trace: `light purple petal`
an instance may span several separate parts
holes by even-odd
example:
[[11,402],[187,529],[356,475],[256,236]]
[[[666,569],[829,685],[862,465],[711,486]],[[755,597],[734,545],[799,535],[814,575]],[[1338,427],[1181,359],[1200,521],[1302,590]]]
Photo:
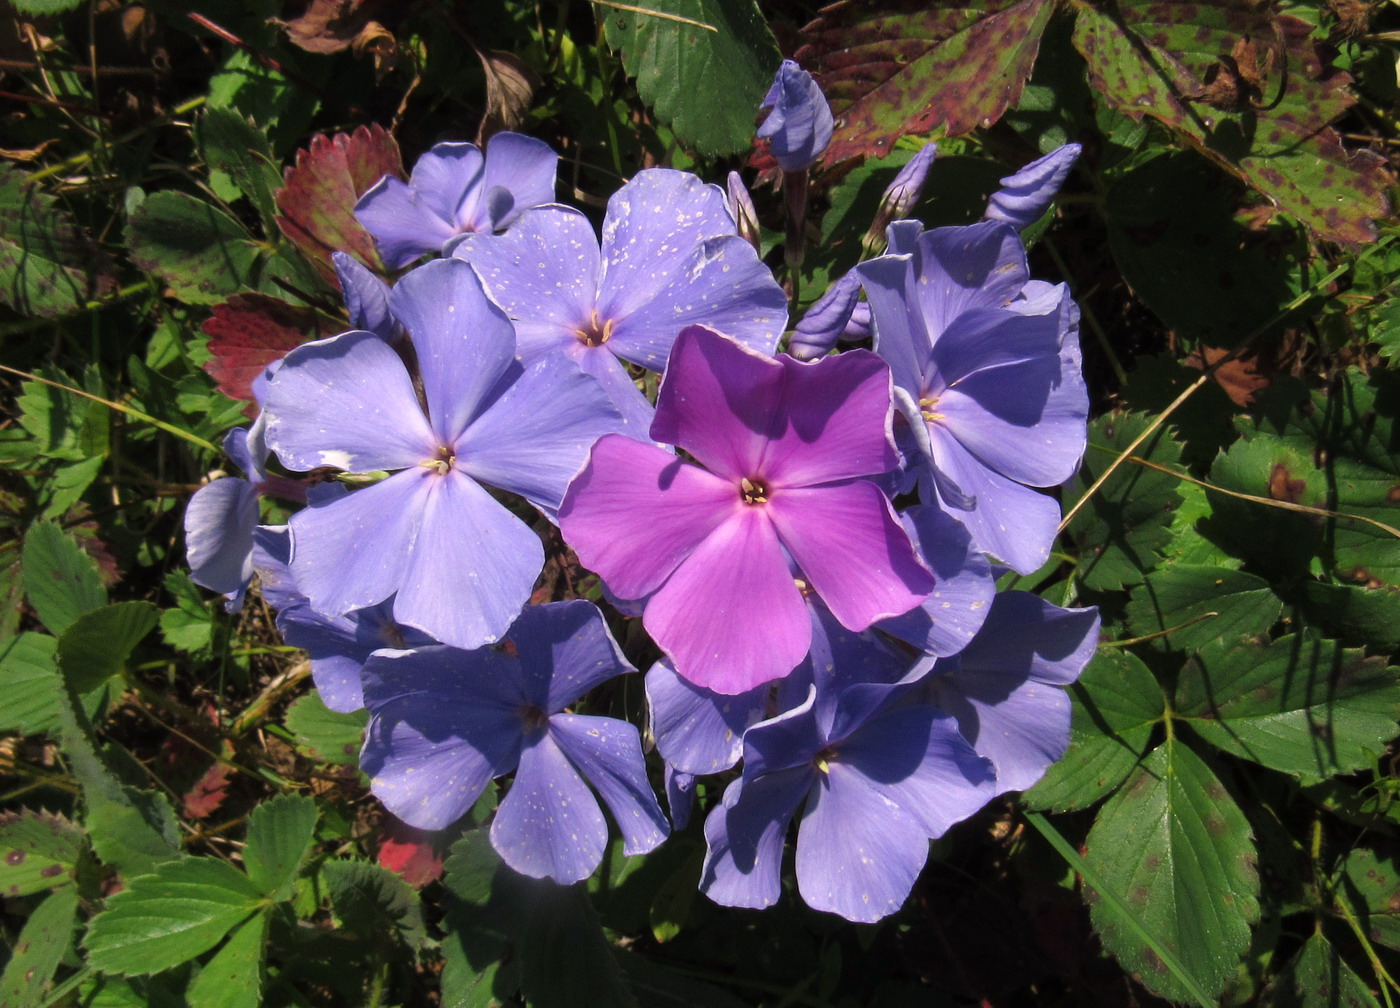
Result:
[[652,168],[641,171],[610,197],[603,226],[601,242],[603,262],[597,308],[602,319],[623,319],[633,314],[683,271],[697,247],[704,239],[736,234],[736,226],[725,204],[724,192],[690,173],[664,168]]
[[673,830],[679,832],[687,827],[695,806],[695,776],[678,770],[667,764],[664,769],[664,784],[668,808]]
[[455,247],[454,256],[468,261],[477,271],[489,294],[516,324],[518,353],[525,359],[559,349],[579,339],[577,331],[588,324],[595,306],[600,265],[598,242],[591,225],[581,212],[561,206],[544,206],[523,214],[505,235],[468,235]]
[[776,74],[774,82],[760,107],[772,109],[757,132],[758,137],[770,140],[771,153],[785,172],[803,171],[815,163],[830,143],[834,127],[834,120],[828,103],[812,76],[791,60],[784,60]]
[[776,716],[751,727],[744,735],[744,773],[746,779],[758,779],[795,768],[813,772],[815,768],[814,758],[827,742],[828,736],[820,725],[816,710],[817,690],[809,681],[806,687],[801,702]]
[[464,473],[453,471],[444,476],[430,474],[417,504],[421,514],[419,529],[394,605],[395,620],[421,630],[444,643],[468,650],[499,641],[528,600],[544,559],[540,537]]
[[928,329],[912,298],[906,297],[906,290],[913,282],[911,256],[907,255],[884,255],[860,264],[856,268],[866,293],[871,312],[876,352],[889,364],[894,385],[917,395],[921,393],[929,367],[932,344]]
[[490,827],[490,841],[507,865],[517,872],[536,878],[549,877],[564,885],[588,878],[600,863],[607,836],[607,827],[596,799],[549,732],[544,731],[524,747],[515,778]]
[[442,259],[417,267],[399,280],[389,296],[393,313],[409,332],[419,368],[432,428],[439,442],[434,447],[452,445],[488,400],[490,394],[515,359],[515,330],[500,308],[490,301],[472,267],[459,259]]
[[623,424],[619,431],[637,440],[648,443],[652,442],[649,432],[655,416],[655,410],[627,370],[627,366],[604,345],[591,347],[576,342],[566,350],[568,354],[581,368],[601,385],[609,400],[621,416]]
[[365,488],[321,504],[315,503],[291,516],[290,524],[293,546],[292,572],[298,587],[318,613],[331,617],[377,604],[399,589],[419,532],[429,479],[437,479],[425,469],[414,467]]
[[919,199],[930,168],[937,154],[937,143],[930,142],[921,147],[899,171],[883,195],[877,217],[886,221],[907,218]]
[[457,232],[447,215],[434,206],[440,202],[433,193],[424,193],[393,175],[386,175],[359,199],[353,211],[357,221],[374,237],[380,256],[388,268],[395,270],[404,268],[426,253],[438,251]]
[[861,774],[849,767],[832,762],[827,773],[818,777],[801,820],[796,858],[798,885],[804,901],[814,909],[834,913],[854,922],[873,923],[897,911],[907,897],[928,856],[928,840],[916,819],[892,800],[869,787]]
[[554,354],[532,361],[483,413],[476,417],[454,445],[458,467],[480,481],[519,494],[552,517],[571,479],[580,471],[594,442],[602,435],[621,431],[623,421],[600,385],[563,354]]
[[790,821],[811,787],[814,770],[806,766],[751,779],[735,780],[725,791],[722,804],[714,809],[706,819],[704,830],[708,848],[702,871],[699,889],[717,904],[739,907],[764,908],[776,904],[781,891],[780,872],[784,840]]
[[331,255],[352,329],[372,332],[386,341],[392,341],[396,334],[396,323],[389,309],[389,287],[374,273],[353,256],[337,250]]
[[744,731],[763,717],[769,696],[766,684],[736,695],[719,694],[699,687],[677,675],[666,661],[654,663],[646,677],[646,689],[650,710],[651,729],[659,752],[667,764],[689,774],[712,774],[737,764],[741,754]]
[[969,310],[1004,306],[1016,296],[1029,278],[1024,249],[1015,230],[1001,222],[988,221],[961,227],[942,227],[920,234],[915,259],[916,285],[907,292],[911,300],[916,299],[928,330],[935,340],[960,315]]
[[984,216],[988,219],[1008,223],[1020,231],[1037,221],[1044,213],[1054,199],[1082,149],[1076,142],[1062,146],[1025,166],[1018,171],[1000,180],[1002,188],[991,196]]
[[[1043,364],[1057,355],[1060,339],[1055,316],[1029,316],[1003,309],[973,309],[960,316],[940,337],[932,353],[932,370],[927,372],[930,390],[940,395],[947,386],[958,387],[972,377],[988,372],[994,381],[1001,370],[1029,364]],[[1049,381],[1058,375],[1058,361],[1047,367]]]
[[970,534],[963,525],[935,506],[920,505],[907,510],[899,516],[915,547],[936,578],[934,589],[921,605],[905,614],[879,622],[879,629],[913,645],[926,654],[944,656],[960,652],[975,635],[988,616],[995,589],[990,563],[973,545]]
[[510,639],[515,644],[531,702],[550,714],[557,713],[607,679],[637,670],[623,656],[597,607],[582,600],[526,606],[511,628]]
[[410,185],[421,194],[421,199],[438,215],[451,224],[454,231],[464,231],[456,217],[457,209],[471,191],[479,188],[484,164],[483,154],[475,144],[461,141],[437,143],[420,157],[411,170]]
[[796,325],[789,344],[789,354],[800,360],[812,360],[825,355],[831,350],[848,325],[859,298],[860,290],[860,275],[852,269],[844,274],[812,305]]
[[1060,608],[1028,592],[1008,591],[997,595],[983,630],[960,658],[969,675],[1009,668],[1023,669],[1035,681],[1066,686],[1075,681],[1095,652],[1100,621],[1097,608]]
[[254,486],[245,480],[234,477],[223,477],[198,489],[186,506],[184,521],[187,560],[194,583],[224,594],[235,593],[246,587],[253,574],[253,534],[259,520],[258,494]]
[[477,190],[480,195],[476,201],[465,199],[458,210],[458,223],[464,230],[475,231],[500,230],[509,226],[527,209],[554,202],[558,155],[543,141],[514,132],[501,132],[491,137],[486,148],[484,169]]
[[620,435],[606,435],[593,446],[588,464],[570,485],[559,511],[561,531],[583,565],[598,573],[614,594],[623,599],[636,599],[651,594],[712,531],[744,505],[735,488],[707,471],[687,464],[652,444],[643,444]]
[[730,695],[747,691],[764,682],[786,675],[803,659],[810,645],[811,629],[802,596],[794,582],[772,523],[757,505],[736,511],[689,554],[647,604],[643,625],[674,664],[676,672],[699,686]]
[[669,826],[649,782],[638,729],[632,724],[612,718],[559,713],[549,717],[549,730],[556,743],[599,794],[610,810],[623,838],[623,852],[629,855],[645,854],[658,846],[669,833]]
[[846,484],[784,490],[775,494],[766,506],[779,535],[803,574],[840,622],[850,630],[860,631],[879,619],[904,613],[926,599],[935,581],[917,559],[912,546],[880,489],[868,481],[856,480]]
[[911,255],[917,250],[917,242],[919,235],[923,233],[922,223],[917,220],[908,219],[892,221],[886,228],[887,248],[887,254],[894,256]]
[[310,342],[291,351],[268,385],[267,443],[289,469],[306,471],[326,465],[356,473],[407,468],[432,456],[436,440],[419,405],[409,375],[398,355],[373,332],[353,331],[325,340]]
[[995,765],[998,791],[1022,791],[1036,784],[1049,766],[1063,756],[1069,741],[1071,705],[1069,696],[1063,689],[1030,680],[1004,669],[1000,675],[975,683],[972,677],[941,677],[932,684],[932,698],[955,718],[964,737],[981,754]]
[[787,323],[787,298],[750,243],[732,234],[700,241],[666,285],[656,290],[653,296],[627,313],[614,315],[615,325],[610,348],[619,356],[656,372],[664,369],[676,335],[691,324],[703,324],[758,352],[772,354]]

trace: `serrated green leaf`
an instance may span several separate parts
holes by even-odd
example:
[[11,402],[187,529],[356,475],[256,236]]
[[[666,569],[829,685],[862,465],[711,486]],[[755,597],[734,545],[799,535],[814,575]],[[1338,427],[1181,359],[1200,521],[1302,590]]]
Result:
[[272,196],[282,183],[281,173],[271,152],[266,132],[237,110],[225,107],[208,107],[199,118],[195,133],[197,143],[210,171],[211,181],[217,193],[222,185],[231,196],[245,195],[262,217],[267,226],[273,227],[277,210]]
[[[1171,542],[1171,515],[1181,501],[1175,477],[1129,462],[1120,465],[1071,522],[1068,532],[1079,548],[1079,576],[1085,586],[1097,590],[1111,590],[1142,582],[1148,572],[1160,563],[1162,550]],[[1089,424],[1089,445],[1080,471],[1067,498],[1075,502],[1104,470],[1146,429],[1152,418],[1142,414],[1110,413]],[[1180,463],[1180,447],[1166,428],[1156,430],[1133,454],[1161,465],[1174,466]]]
[[46,812],[22,809],[17,811],[0,813],[0,895],[8,897],[24,896],[67,884],[73,880],[74,870],[86,846],[86,840],[81,829],[63,817]]
[[1194,652],[1214,640],[1266,633],[1280,615],[1282,603],[1264,580],[1243,572],[1221,567],[1174,564],[1150,574],[1144,584],[1133,588],[1126,613],[1129,626],[1136,637],[1163,633],[1150,642],[1156,649]]
[[12,0],[13,5],[16,10],[22,13],[42,16],[59,14],[76,9],[82,5],[85,0]]
[[1267,1003],[1278,1008],[1379,1008],[1379,1003],[1371,993],[1366,983],[1341,959],[1336,950],[1323,934],[1314,932],[1294,959],[1288,963],[1271,988]]
[[507,955],[510,945],[509,931],[518,927],[524,906],[515,896],[515,881],[490,843],[486,829],[469,830],[454,843],[444,865],[443,882],[447,892],[444,908],[442,995],[444,1008],[488,1008],[507,1001],[519,988],[515,959]]
[[[1235,442],[1212,466],[1209,481],[1219,487],[1259,497],[1319,508],[1329,506],[1325,476],[1313,464],[1314,445],[1299,438],[1286,439],[1256,431]],[[1296,577],[1299,570],[1308,570],[1309,560],[1322,548],[1322,532],[1317,522],[1305,516],[1208,491],[1207,495],[1214,512],[1210,527],[1236,552],[1253,562],[1262,572],[1279,577]]]
[[[583,885],[561,886],[547,879],[522,879],[522,887],[527,893],[525,917],[516,941],[521,989],[528,1003],[537,1008],[590,1008],[602,1004],[624,1008],[636,1008],[637,1003]],[[587,964],[585,972],[578,969],[581,964]]]
[[249,918],[263,903],[262,895],[244,874],[218,859],[199,857],[161,864],[153,874],[132,878],[127,888],[109,898],[106,909],[94,919],[84,942],[93,969],[124,975],[144,975],[160,972],[192,959],[215,946],[228,932]]
[[[1172,953],[1209,996],[1219,996],[1248,946],[1251,923],[1258,917],[1256,856],[1249,825],[1236,802],[1203,760],[1179,741],[1170,740],[1151,752],[1124,785],[1103,807],[1086,840],[1085,860],[1138,917],[1144,927]],[[1185,1000],[1189,993],[1164,965],[1103,902],[1090,896],[1091,918],[1106,948],[1153,992],[1173,1000]]]
[[261,804],[250,813],[247,836],[243,852],[245,869],[253,883],[272,899],[289,899],[292,884],[307,853],[313,844],[317,813],[315,802],[307,796],[283,794]]
[[30,182],[29,177],[11,164],[0,165],[0,301],[25,315],[55,317],[77,309],[113,285],[109,266],[96,247],[55,199]]
[[44,1004],[55,974],[63,958],[68,954],[77,920],[79,894],[75,886],[66,886],[48,896],[30,915],[11,952],[11,956],[0,976],[0,1004],[17,1008]]
[[133,601],[117,603],[82,615],[59,638],[57,657],[60,670],[78,692],[87,692],[120,673],[135,647],[158,623],[158,609],[148,602]]
[[639,94],[673,130],[680,142],[704,155],[736,154],[752,143],[759,104],[771,84],[782,56],[758,6],[751,0],[649,0],[640,7],[710,26],[714,30],[634,11],[608,10],[604,23],[606,39],[613,50],[620,50],[626,71],[636,78]]
[[83,1008],[189,1008],[182,989],[184,980],[180,970],[170,974],[149,978],[124,978],[94,973],[80,989]]
[[296,736],[298,745],[314,758],[330,763],[348,765],[356,763],[368,718],[367,712],[363,710],[349,713],[332,712],[326,707],[314,691],[295,701],[287,711],[285,725]]
[[34,734],[56,730],[58,725],[58,706],[63,685],[56,659],[57,640],[48,635],[27,631],[0,645],[0,731]]
[[243,225],[219,208],[183,193],[165,190],[149,195],[129,217],[124,233],[132,261],[142,269],[158,275],[180,301],[196,304],[213,304],[246,287],[256,287],[257,264],[261,253],[258,245]]
[[56,636],[63,634],[81,615],[105,605],[108,595],[102,585],[96,565],[77,543],[50,521],[38,521],[31,526],[25,535],[21,558],[25,591],[30,603],[45,626]]
[[1390,948],[1400,950],[1400,873],[1393,857],[1381,857],[1366,849],[1358,849],[1349,853],[1344,864],[1341,891],[1336,894],[1338,898],[1348,900],[1372,942]]
[[329,860],[322,865],[321,871],[331,895],[333,909],[343,928],[365,939],[391,943],[402,942],[415,951],[425,939],[420,899],[417,892],[398,875],[371,862],[346,860]]
[[1360,650],[1344,649],[1338,642],[1293,635],[1269,643],[1221,641],[1204,648],[1186,663],[1178,683],[1175,705],[1178,715],[1189,719],[1200,736],[1223,750],[1282,772],[1322,778],[1372,765],[1395,732],[1400,710],[1400,677],[1382,658],[1368,658]]
[[189,986],[187,997],[189,1008],[257,1008],[262,1002],[263,969],[269,916],[264,910],[239,926]]
[[1327,584],[1309,580],[1303,586],[1305,608],[1308,613],[1338,630],[1338,635],[1349,643],[1361,644],[1388,652],[1400,649],[1400,589],[1393,586],[1376,587]]
[[1165,715],[1165,699],[1156,680],[1141,660],[1129,652],[1115,649],[1103,649],[1096,654],[1076,683],[1070,687],[1072,702],[1070,741],[1065,755],[1050,767],[1043,778],[1022,797],[1029,807],[1066,811],[1089,807],[1115,789],[1131,772],[1147,748],[1154,727]]

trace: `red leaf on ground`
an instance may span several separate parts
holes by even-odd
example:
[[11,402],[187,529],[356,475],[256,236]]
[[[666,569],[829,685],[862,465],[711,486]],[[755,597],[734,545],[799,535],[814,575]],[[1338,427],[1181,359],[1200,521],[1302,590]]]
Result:
[[329,283],[336,284],[330,255],[337,250],[352,254],[372,269],[384,272],[371,237],[352,215],[358,198],[387,173],[403,177],[402,161],[396,140],[376,124],[357,128],[354,132],[317,136],[297,154],[294,165],[285,170],[283,187],[274,194],[280,214],[277,219],[280,229],[316,267]]
[[440,847],[443,833],[426,831],[409,826],[386,812],[380,824],[382,839],[378,855],[379,865],[398,874],[414,887],[419,888],[439,878],[443,871],[443,858]]
[[823,9],[818,18],[802,29],[806,42],[793,57],[816,76],[836,118],[836,130],[822,163],[828,165],[852,158],[886,155],[901,135],[926,133],[944,125],[947,135],[959,135],[997,121],[1019,98],[1038,51],[1040,39],[1054,6],[1049,0],[989,0],[950,7],[917,0],[899,0],[877,6],[857,0],[844,0]]
[[208,349],[213,356],[203,367],[216,380],[219,391],[233,399],[253,402],[251,383],[266,366],[306,341],[331,334],[336,329],[311,309],[292,305],[282,300],[258,293],[237,294],[213,308],[213,315],[203,323],[202,329],[209,338]]
[[227,797],[229,783],[233,774],[231,768],[222,763],[215,763],[201,776],[183,797],[182,802],[183,813],[187,818],[201,819],[213,814]]

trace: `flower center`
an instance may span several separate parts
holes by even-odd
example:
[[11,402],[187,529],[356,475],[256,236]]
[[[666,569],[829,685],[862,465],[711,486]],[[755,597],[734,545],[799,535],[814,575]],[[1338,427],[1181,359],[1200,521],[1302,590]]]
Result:
[[757,478],[751,479],[746,477],[741,479],[740,486],[740,495],[747,505],[767,503],[768,489],[765,482]]
[[836,751],[835,747],[830,745],[823,748],[816,753],[813,758],[813,764],[822,774],[829,774],[830,770],[830,763],[836,758]]
[[937,396],[926,396],[919,399],[918,403],[921,411],[921,415],[926,422],[933,423],[944,419],[943,415],[933,410],[939,400]]
[[519,708],[518,712],[527,735],[544,730],[548,722],[548,715],[540,708],[531,704],[524,704]]
[[615,322],[611,319],[600,321],[597,310],[591,310],[590,321],[586,327],[574,330],[578,338],[584,345],[591,347],[601,346],[611,338]]
[[455,454],[450,446],[439,446],[434,457],[417,463],[421,466],[432,470],[441,476],[445,476],[453,467],[455,463]]

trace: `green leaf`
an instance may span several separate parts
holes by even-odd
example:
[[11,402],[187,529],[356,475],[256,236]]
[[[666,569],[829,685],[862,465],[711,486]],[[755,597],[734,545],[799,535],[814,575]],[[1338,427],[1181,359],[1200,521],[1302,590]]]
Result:
[[153,874],[131,879],[127,888],[109,898],[106,909],[93,920],[85,941],[91,966],[104,972],[125,975],[144,975],[160,972],[192,959],[213,947],[231,930],[246,920],[262,905],[262,895],[246,876],[226,863],[212,858],[198,857],[161,864]]
[[1342,961],[1336,950],[1323,934],[1314,932],[1309,938],[1303,948],[1281,973],[1272,987],[1266,1003],[1277,1008],[1379,1008],[1379,1004],[1366,983]]
[[0,976],[0,1004],[20,1008],[43,1005],[61,961],[69,952],[77,919],[79,894],[75,886],[67,886],[49,895],[30,915],[11,952],[11,956]]
[[262,1003],[263,967],[268,925],[268,914],[264,910],[238,927],[190,985],[187,994],[189,1008],[258,1008]]
[[63,682],[57,667],[56,657],[57,641],[48,635],[27,631],[0,645],[0,731],[29,735],[58,729],[58,710]]
[[132,261],[142,269],[158,275],[178,300],[195,304],[214,304],[245,287],[256,287],[257,265],[262,251],[242,224],[214,205],[180,192],[164,191],[148,195],[130,215],[124,232]]
[[591,1008],[603,1004],[620,1008],[635,1008],[637,1004],[582,883],[564,887],[549,880],[522,879],[522,887],[527,893],[525,917],[517,941],[521,987],[528,1003],[536,1008]]
[[1393,857],[1380,857],[1368,850],[1358,849],[1349,853],[1343,867],[1343,883],[1338,897],[1347,899],[1372,942],[1393,949],[1400,950],[1400,894],[1400,875]]
[[363,710],[350,713],[337,713],[327,709],[315,692],[302,697],[291,705],[287,712],[285,722],[287,729],[295,735],[300,748],[316,759],[335,764],[348,765],[356,764],[368,717],[367,712]]
[[118,603],[87,613],[77,619],[60,637],[57,653],[59,667],[74,689],[81,693],[94,689],[109,679],[121,673],[135,646],[158,624],[158,609],[148,602],[132,601]]
[[848,159],[886,154],[901,135],[924,134],[943,126],[946,135],[955,136],[995,123],[1019,98],[1055,5],[1044,0],[986,0],[973,4],[946,5],[904,0],[899,3],[830,5],[802,31],[807,43],[794,54],[799,63],[815,72],[836,116],[836,131],[822,162],[831,165]]
[[1099,650],[1077,682],[1070,687],[1072,702],[1070,741],[1066,753],[1023,798],[1029,807],[1067,811],[1089,807],[1116,788],[1132,771],[1147,748],[1154,725],[1162,720],[1166,701],[1153,675],[1136,655],[1117,649]]
[[[1287,440],[1258,431],[1243,437],[1215,460],[1209,480],[1221,488],[1310,507],[1328,508],[1328,496],[1325,476],[1313,463],[1314,445],[1297,438]],[[1206,492],[1214,513],[1210,525],[1233,550],[1250,560],[1271,579],[1296,576],[1322,548],[1322,533],[1317,522],[1298,514],[1210,491]]]
[[12,0],[14,8],[21,13],[43,16],[64,13],[78,8],[83,5],[83,0]]
[[169,572],[164,579],[165,590],[174,597],[178,606],[160,612],[160,627],[162,639],[170,646],[184,653],[200,653],[209,647],[213,639],[215,618],[213,608],[185,571],[178,568]]
[[0,813],[0,894],[9,897],[24,896],[67,884],[73,880],[75,869],[86,847],[86,840],[81,829],[63,817],[45,811],[22,810]]
[[281,172],[271,152],[266,132],[234,108],[207,107],[199,118],[195,132],[196,140],[210,172],[211,187],[227,201],[239,194],[247,197],[269,227],[274,225],[276,210],[273,194],[282,184]]
[[1375,587],[1327,584],[1309,580],[1303,586],[1306,612],[1339,630],[1339,636],[1351,643],[1361,644],[1388,652],[1400,649],[1400,590],[1393,586]]
[[444,865],[443,883],[447,891],[444,919],[442,994],[444,1008],[490,1008],[509,999],[519,987],[515,958],[508,956],[511,931],[518,929],[524,909],[523,902],[514,898],[518,878],[506,868],[491,844],[485,828],[468,831],[454,843]]
[[[1250,925],[1258,916],[1256,858],[1248,822],[1228,792],[1201,758],[1178,741],[1169,740],[1149,754],[1116,795],[1103,807],[1086,840],[1085,861],[1093,867],[1103,886],[1111,888],[1138,917],[1144,927],[1172,953],[1210,997],[1219,996],[1249,944]],[[1091,918],[1107,949],[1152,991],[1171,1000],[1186,1000],[1189,992],[1093,890],[1089,891]]]
[[347,860],[328,860],[320,869],[330,892],[335,915],[344,929],[363,938],[392,944],[402,942],[415,951],[426,938],[423,926],[421,903],[417,892],[398,875],[371,862]]
[[1278,771],[1320,778],[1372,766],[1395,731],[1400,711],[1400,680],[1383,658],[1368,658],[1360,650],[1344,649],[1338,642],[1293,635],[1269,643],[1221,641],[1204,648],[1187,662],[1178,683],[1175,708],[1203,738],[1222,749]]
[[[1173,511],[1180,503],[1176,478],[1129,461],[1120,465],[1069,525],[1068,533],[1078,546],[1080,577],[1086,587],[1097,590],[1110,590],[1141,582],[1160,561],[1162,552],[1171,541],[1170,525]],[[1089,424],[1089,445],[1080,471],[1067,498],[1075,502],[1110,464],[1146,429],[1153,418],[1140,414],[1110,412]],[[1165,428],[1158,428],[1132,454],[1161,465],[1174,466],[1180,462],[1180,447]]]
[[760,9],[752,0],[649,0],[638,7],[699,22],[715,30],[635,11],[609,10],[603,25],[608,45],[621,52],[624,67],[637,81],[638,92],[682,143],[705,155],[733,154],[748,148],[752,141],[759,104],[771,84],[782,57]]
[[250,815],[247,835],[243,853],[245,869],[251,881],[273,900],[290,898],[291,886],[305,857],[313,844],[317,813],[314,800],[302,795],[283,794],[259,805]]
[[79,616],[106,604],[107,594],[102,585],[96,565],[83,549],[52,522],[37,521],[26,531],[21,557],[24,587],[30,604],[46,627],[56,636],[61,635]]
[[110,264],[57,201],[30,182],[29,177],[8,163],[0,166],[0,301],[24,315],[55,317],[75,310],[114,286]]
[[1152,645],[1162,650],[1195,651],[1215,640],[1266,633],[1280,615],[1282,603],[1270,589],[1268,582],[1249,574],[1222,567],[1175,564],[1150,574],[1144,584],[1133,589],[1126,614],[1129,626],[1136,637],[1173,631],[1153,640]]

